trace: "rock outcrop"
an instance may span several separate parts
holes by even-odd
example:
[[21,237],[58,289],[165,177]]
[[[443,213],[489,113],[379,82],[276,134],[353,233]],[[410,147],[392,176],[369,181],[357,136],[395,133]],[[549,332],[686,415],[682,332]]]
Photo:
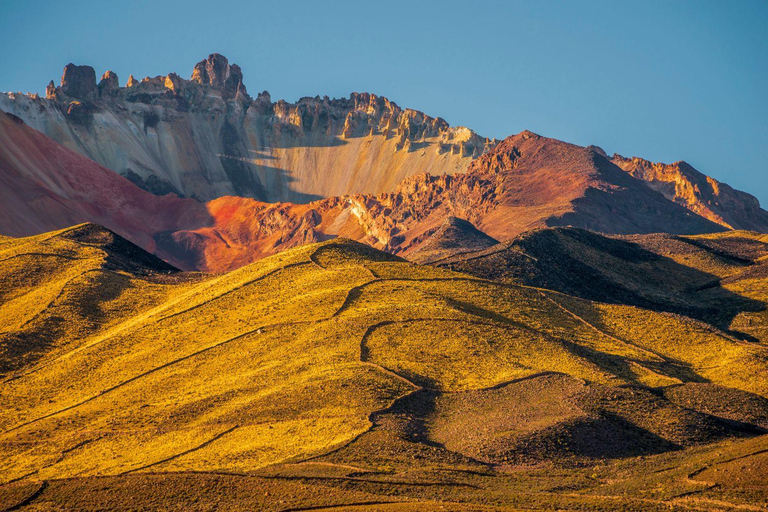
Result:
[[243,76],[240,67],[234,64],[230,65],[227,58],[219,54],[214,53],[204,60],[198,63],[194,68],[191,80],[200,84],[209,85],[222,91],[222,98],[227,99],[241,95],[243,99],[247,99],[248,95],[245,87],[243,83]]
[[739,191],[700,172],[684,161],[671,164],[656,163],[637,157],[628,158],[615,154],[612,159],[614,163],[634,177],[644,181],[652,188],[662,193],[665,197],[714,222],[730,229],[743,229],[764,232],[768,230],[768,213],[760,208],[758,200],[752,195]]
[[68,97],[86,101],[95,99],[97,92],[96,76],[93,68],[85,65],[81,66],[70,63],[64,69],[60,88],[62,93]]
[[116,96],[118,92],[119,88],[119,82],[118,77],[115,72],[110,71],[106,71],[103,75],[98,85],[99,96],[105,98]]

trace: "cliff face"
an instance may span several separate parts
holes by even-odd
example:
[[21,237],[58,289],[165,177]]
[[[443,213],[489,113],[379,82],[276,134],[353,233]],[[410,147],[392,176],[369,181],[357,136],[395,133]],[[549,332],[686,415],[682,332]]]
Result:
[[758,200],[752,195],[736,190],[729,186],[703,174],[684,161],[676,162],[672,164],[654,163],[638,157],[628,158],[615,154],[612,159],[614,163],[634,177],[647,182],[650,187],[660,192],[668,199],[716,223],[728,228],[752,230],[764,232],[768,229],[768,213],[760,208]]
[[124,176],[142,188],[160,195],[171,192],[205,201],[230,194],[272,202],[285,201],[304,203],[320,198],[346,194],[391,192],[402,179],[417,173],[448,174],[463,170],[471,160],[488,150],[494,143],[465,128],[451,128],[444,120],[402,107],[374,94],[352,94],[349,99],[303,98],[296,103],[273,102],[266,91],[252,98],[246,90],[241,69],[216,53],[196,65],[189,81],[173,73],[137,81],[132,75],[124,88],[115,73],[107,71],[97,85],[93,67],[66,65],[60,86],[49,84],[46,98],[9,93],[0,95],[0,109],[15,115],[59,143]]

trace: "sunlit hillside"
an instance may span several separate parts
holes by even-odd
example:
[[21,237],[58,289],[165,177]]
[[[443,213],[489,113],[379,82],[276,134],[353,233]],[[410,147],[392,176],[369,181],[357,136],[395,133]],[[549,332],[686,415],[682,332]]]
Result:
[[[182,273],[104,229],[90,223],[36,237],[0,240],[0,507],[83,508],[276,509],[350,505],[379,510],[625,507],[630,510],[768,505],[764,476],[768,457],[768,347],[701,320],[631,303],[602,302],[506,280],[489,280],[441,268],[419,266],[361,244],[341,239],[292,249],[224,275]],[[732,293],[765,305],[765,257],[748,278],[721,282]],[[733,317],[759,339],[765,314],[754,309]],[[700,242],[725,243],[722,236]]]

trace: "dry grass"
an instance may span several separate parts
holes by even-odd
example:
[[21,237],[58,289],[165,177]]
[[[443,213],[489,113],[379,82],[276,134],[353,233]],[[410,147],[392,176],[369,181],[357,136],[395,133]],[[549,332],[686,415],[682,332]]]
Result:
[[[151,507],[157,495],[181,508],[207,508],[215,501],[228,508],[281,507],[258,489],[296,505],[350,503],[415,502],[402,507],[494,507],[605,506],[619,498],[589,498],[590,493],[626,497],[626,507],[663,505],[634,499],[648,493],[643,457],[671,457],[678,468],[721,456],[698,446],[715,442],[738,452],[746,432],[719,421],[717,411],[682,409],[677,403],[707,401],[699,395],[669,401],[659,394],[664,386],[705,382],[766,397],[765,348],[736,340],[710,326],[682,317],[629,306],[603,304],[531,287],[483,280],[442,269],[417,266],[353,242],[339,240],[297,248],[221,276],[174,274],[106,264],[117,260],[110,250],[66,236],[67,230],[29,239],[0,239],[0,308],[3,375],[0,414],[0,497],[10,503],[37,492],[35,482],[48,481],[34,502],[81,508],[90,495],[92,508],[124,508],[129,495],[138,508]],[[499,472],[511,464],[555,464],[555,473],[546,477],[535,467],[525,470],[541,500],[532,502],[519,474]],[[622,451],[596,451],[581,433],[621,432]],[[243,497],[237,506],[218,489],[239,489]],[[675,476],[677,490],[700,487]],[[764,500],[763,490],[751,490],[747,502]],[[607,475],[625,471],[627,487]],[[177,490],[175,495],[153,494],[158,486]],[[760,403],[745,395],[753,418]],[[599,465],[594,478],[584,464]],[[728,481],[721,493],[742,484]],[[748,418],[731,410],[729,420]],[[108,491],[96,499],[94,486]]]

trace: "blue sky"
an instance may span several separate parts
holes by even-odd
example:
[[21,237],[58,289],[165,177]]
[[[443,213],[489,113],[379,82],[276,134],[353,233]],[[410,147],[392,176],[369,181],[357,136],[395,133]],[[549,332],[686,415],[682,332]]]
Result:
[[768,1],[556,1],[442,2],[396,1],[358,2],[279,1],[96,2],[71,0],[64,2],[4,0],[0,2],[0,91],[42,92],[50,78],[58,82],[63,66],[69,62],[92,65],[99,75],[109,68],[118,74],[122,86],[130,73],[138,78],[176,72],[188,78],[195,63],[214,51],[241,65],[249,92],[269,90],[273,98],[293,101],[302,96],[346,96],[354,90],[383,94],[403,106],[418,109],[498,139],[525,129],[578,144],[596,144],[608,151],[660,161],[686,160],[702,171],[756,196],[768,206]]

